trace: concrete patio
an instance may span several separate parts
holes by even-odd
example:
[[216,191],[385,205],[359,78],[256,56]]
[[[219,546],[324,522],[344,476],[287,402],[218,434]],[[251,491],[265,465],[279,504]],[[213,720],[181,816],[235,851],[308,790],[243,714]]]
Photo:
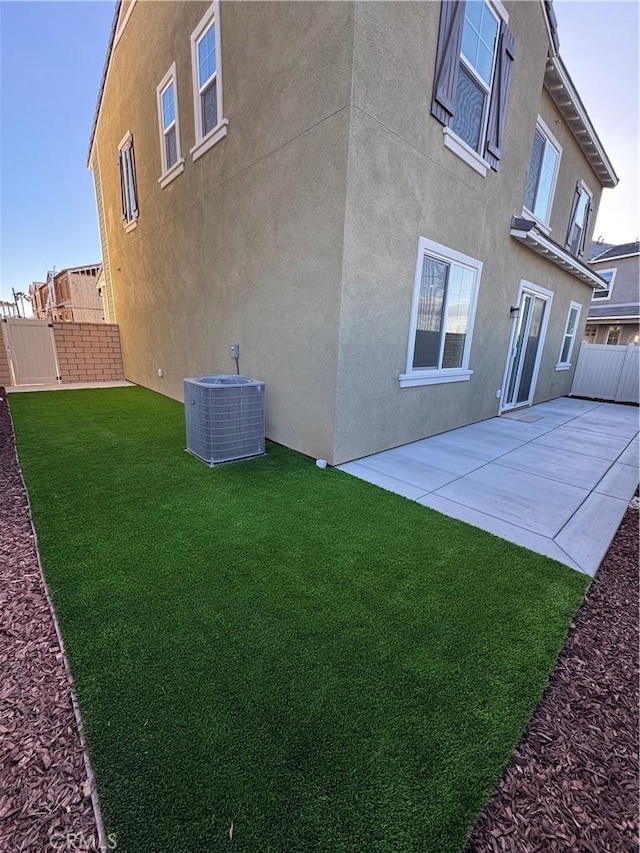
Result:
[[497,535],[593,576],[610,544],[639,482],[638,408],[569,398],[560,398],[337,466],[340,470]]

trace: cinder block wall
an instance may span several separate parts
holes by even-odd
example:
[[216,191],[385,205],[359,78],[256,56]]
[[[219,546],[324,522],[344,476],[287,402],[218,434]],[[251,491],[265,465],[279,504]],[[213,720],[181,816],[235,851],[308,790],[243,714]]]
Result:
[[120,342],[119,327],[114,324],[76,323],[53,323],[54,335],[62,382],[78,382],[124,380]]

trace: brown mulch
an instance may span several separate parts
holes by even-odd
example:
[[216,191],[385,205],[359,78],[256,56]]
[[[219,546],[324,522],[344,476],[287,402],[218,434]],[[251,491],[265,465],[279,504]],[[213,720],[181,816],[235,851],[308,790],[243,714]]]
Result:
[[30,519],[30,510],[15,453],[12,428],[4,389],[0,387],[0,852],[5,853],[44,853],[48,851],[98,850],[98,834],[92,799],[90,773],[86,765],[72,698],[72,687],[41,575]]
[[639,682],[638,627],[639,589],[638,508],[629,508],[616,536],[575,619],[544,696],[491,801],[481,815],[471,837],[467,853],[548,853],[570,851],[582,853],[624,853],[638,851],[638,772]]

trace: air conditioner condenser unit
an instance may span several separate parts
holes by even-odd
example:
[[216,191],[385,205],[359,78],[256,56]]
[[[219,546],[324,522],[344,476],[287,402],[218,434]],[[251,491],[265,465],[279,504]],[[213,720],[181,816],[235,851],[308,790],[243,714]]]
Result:
[[211,466],[222,463],[263,455],[265,451],[265,383],[242,376],[232,375],[209,375],[184,379],[184,391],[187,451]]

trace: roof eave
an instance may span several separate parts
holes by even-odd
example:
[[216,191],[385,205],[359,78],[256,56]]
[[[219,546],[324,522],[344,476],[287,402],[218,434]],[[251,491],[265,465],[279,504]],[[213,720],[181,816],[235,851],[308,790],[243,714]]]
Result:
[[601,290],[609,288],[607,282],[594,272],[587,265],[571,255],[565,250],[540,231],[535,222],[524,218],[514,217],[511,223],[511,236],[536,253],[547,258],[550,262],[559,267],[590,286],[595,290]]
[[597,322],[610,323],[617,321],[636,322],[640,319],[640,313],[625,315],[592,315],[588,313],[588,322],[597,323]]
[[114,15],[107,52],[102,75],[94,117],[89,145],[87,161],[87,167],[91,169],[91,159],[97,126],[110,60],[113,49],[117,26],[122,0],[116,0]]
[[544,79],[545,88],[553,100],[601,183],[603,187],[612,188],[616,186],[619,179],[586,111],[575,86],[560,56],[553,49],[547,60]]

